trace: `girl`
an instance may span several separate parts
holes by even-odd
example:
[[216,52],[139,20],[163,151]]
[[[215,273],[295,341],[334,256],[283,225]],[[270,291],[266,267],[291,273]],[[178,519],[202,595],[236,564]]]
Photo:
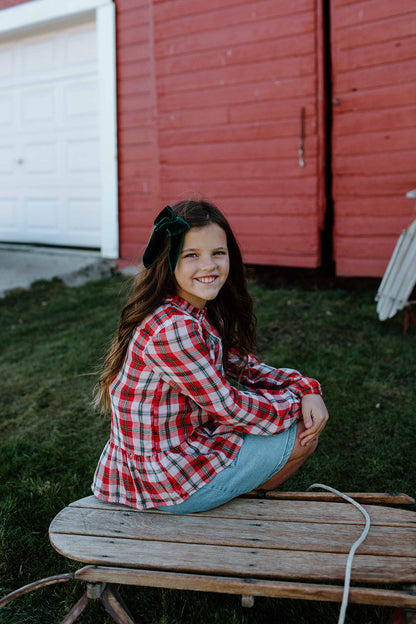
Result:
[[[143,256],[144,266],[137,276],[131,296],[122,313],[117,335],[105,359],[97,395],[105,410],[111,410],[111,436],[104,449],[95,472],[92,488],[95,495],[105,501],[122,503],[138,508],[154,508],[177,513],[190,513],[210,509],[253,489],[274,489],[294,473],[314,450],[328,417],[318,382],[289,369],[274,369],[252,356],[255,340],[255,327],[252,301],[247,290],[240,250],[227,220],[216,207],[206,201],[184,201],[164,209],[155,220],[153,233]],[[242,389],[233,388],[226,378],[237,380]]]

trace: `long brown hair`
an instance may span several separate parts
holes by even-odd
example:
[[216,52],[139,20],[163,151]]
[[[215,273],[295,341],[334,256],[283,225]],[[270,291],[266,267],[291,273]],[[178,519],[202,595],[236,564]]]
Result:
[[[225,369],[231,347],[236,347],[244,357],[255,348],[255,321],[252,298],[248,293],[244,267],[239,247],[228,221],[215,205],[203,200],[180,201],[171,207],[175,215],[186,220],[191,227],[202,227],[211,223],[219,225],[226,232],[230,264],[229,275],[224,285],[215,299],[207,302],[207,312],[210,320],[221,336],[223,344]],[[148,268],[141,267],[135,279],[130,296],[122,311],[117,333],[105,357],[101,374],[96,390],[95,401],[96,405],[101,404],[105,412],[110,408],[109,386],[123,365],[129,343],[138,325],[161,304],[167,296],[176,294],[176,282],[170,271],[168,259],[169,241],[166,236],[164,248],[155,262]]]

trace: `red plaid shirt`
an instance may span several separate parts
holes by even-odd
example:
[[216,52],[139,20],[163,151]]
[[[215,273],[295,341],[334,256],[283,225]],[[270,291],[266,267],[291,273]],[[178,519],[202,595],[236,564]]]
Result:
[[300,398],[309,393],[320,393],[319,383],[290,369],[275,369],[250,356],[246,367],[236,351],[231,352],[226,372],[229,377],[237,379],[244,390],[235,389],[225,378],[220,335],[208,320],[205,309],[198,309],[179,297],[171,297],[137,328],[130,343],[123,366],[110,387],[112,409],[111,436],[104,449],[95,472],[92,488],[97,497],[106,501],[123,503],[138,508],[149,508],[161,505],[171,505],[183,501],[233,461],[243,442],[243,434],[272,435],[288,428],[300,418]]

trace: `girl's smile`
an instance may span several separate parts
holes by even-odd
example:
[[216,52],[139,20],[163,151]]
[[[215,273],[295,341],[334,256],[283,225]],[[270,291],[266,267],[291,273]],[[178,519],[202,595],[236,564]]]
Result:
[[175,271],[175,277],[177,285],[177,294],[194,306],[200,308],[204,307],[207,301],[215,298],[227,279],[229,271],[229,259],[226,232],[218,225],[211,223],[202,227],[193,227],[185,235],[181,252]]

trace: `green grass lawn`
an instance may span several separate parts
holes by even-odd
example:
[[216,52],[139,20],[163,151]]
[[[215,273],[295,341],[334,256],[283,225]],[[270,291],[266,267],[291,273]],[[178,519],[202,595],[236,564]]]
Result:
[[[69,502],[90,494],[90,483],[95,466],[109,432],[109,421],[93,411],[90,406],[94,374],[115,328],[126,293],[125,283],[119,276],[68,289],[60,281],[39,282],[29,291],[13,294],[0,301],[1,396],[0,431],[0,596],[37,579],[82,567],[59,556],[49,544],[47,531],[52,518]],[[315,454],[283,487],[287,490],[303,490],[317,480],[344,491],[400,491],[415,496],[416,453],[415,400],[416,345],[414,327],[403,337],[403,314],[382,325],[377,319],[373,290],[341,289],[334,286],[287,287],[272,288],[253,282],[250,287],[257,304],[259,355],[270,364],[294,368],[320,380],[331,417]],[[155,624],[210,624],[331,623],[338,620],[339,605],[283,600],[256,599],[255,608],[247,611],[240,606],[238,597],[134,588],[121,590],[136,621]],[[84,587],[72,582],[48,587],[19,599],[0,610],[0,623],[59,623],[80,596]],[[385,624],[393,609],[349,605],[346,622],[350,624]],[[79,620],[80,624],[113,622],[99,604],[90,604]]]

